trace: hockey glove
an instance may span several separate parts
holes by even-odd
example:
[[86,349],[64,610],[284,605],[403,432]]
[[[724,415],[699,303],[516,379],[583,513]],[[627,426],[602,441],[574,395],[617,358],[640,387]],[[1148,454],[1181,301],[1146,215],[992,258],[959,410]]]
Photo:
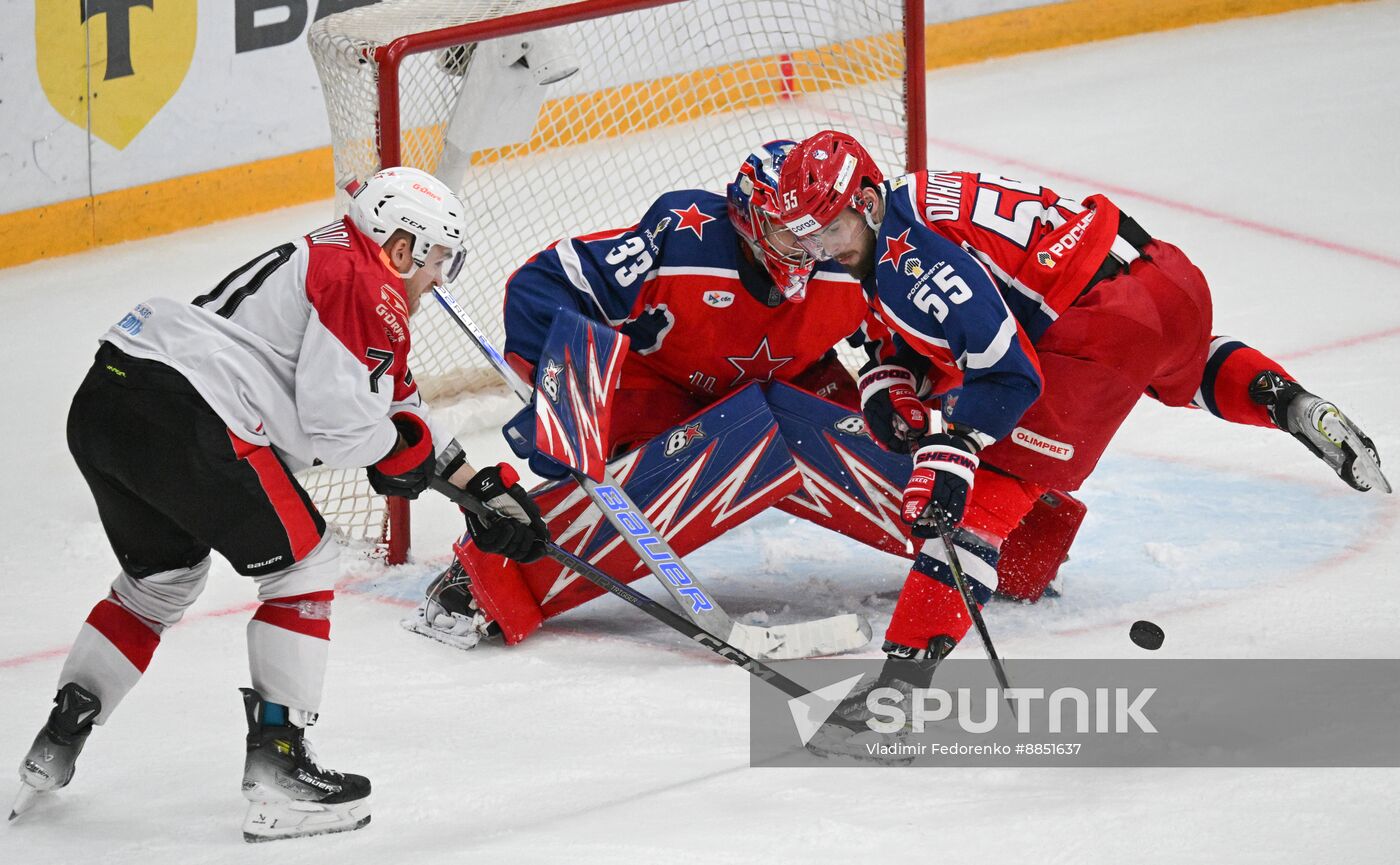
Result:
[[536,504],[518,483],[518,475],[510,465],[502,463],[476,472],[464,487],[466,493],[496,512],[499,516],[482,516],[464,509],[467,528],[478,547],[485,552],[501,555],[525,563],[533,562],[545,554],[549,533]]
[[862,372],[859,383],[862,412],[871,435],[883,448],[898,453],[910,453],[914,443],[927,434],[929,427],[929,411],[917,395],[917,379],[915,373],[902,364],[895,362],[870,367]]
[[911,526],[913,536],[926,539],[938,536],[940,526],[949,531],[961,523],[979,462],[976,455],[977,445],[970,439],[958,434],[945,432],[926,437],[914,456],[914,468],[903,494],[902,519]]
[[378,494],[414,499],[428,487],[435,465],[435,455],[430,431],[421,417],[408,412],[402,412],[391,417],[403,444],[378,462],[366,468],[369,484]]

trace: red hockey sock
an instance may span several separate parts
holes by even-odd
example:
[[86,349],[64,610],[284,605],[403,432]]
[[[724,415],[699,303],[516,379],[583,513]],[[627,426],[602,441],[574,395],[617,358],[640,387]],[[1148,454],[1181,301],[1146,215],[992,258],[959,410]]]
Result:
[[907,577],[886,633],[886,640],[902,646],[922,651],[927,649],[930,641],[935,636],[946,635],[959,642],[972,624],[958,590],[920,572],[911,570]]
[[1265,370],[1274,370],[1287,379],[1292,379],[1283,366],[1257,350],[1233,338],[1218,336],[1212,340],[1200,388],[1193,403],[1230,422],[1271,428],[1275,426],[1265,407],[1254,402],[1247,393],[1250,382]]

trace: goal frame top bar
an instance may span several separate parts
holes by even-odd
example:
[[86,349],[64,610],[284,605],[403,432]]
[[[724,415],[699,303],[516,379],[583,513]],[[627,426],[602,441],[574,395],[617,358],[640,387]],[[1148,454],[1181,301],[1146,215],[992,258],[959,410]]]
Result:
[[[687,0],[581,0],[575,3],[517,13],[496,18],[402,36],[373,50],[378,69],[377,83],[380,166],[397,166],[401,160],[401,131],[399,114],[395,108],[399,87],[399,67],[404,57],[469,42],[476,42],[628,12],[679,4]],[[906,170],[910,172],[926,168],[925,86],[924,0],[903,0],[905,29],[904,42],[906,53]]]

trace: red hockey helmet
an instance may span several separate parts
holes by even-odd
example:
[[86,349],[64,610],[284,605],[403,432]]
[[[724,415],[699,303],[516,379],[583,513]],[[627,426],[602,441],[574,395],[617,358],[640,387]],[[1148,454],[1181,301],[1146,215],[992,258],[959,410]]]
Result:
[[800,240],[827,226],[848,207],[860,208],[859,193],[866,183],[879,185],[885,178],[865,148],[853,136],[834,130],[824,130],[806,139],[790,152],[782,165],[778,188],[782,209],[781,218]]

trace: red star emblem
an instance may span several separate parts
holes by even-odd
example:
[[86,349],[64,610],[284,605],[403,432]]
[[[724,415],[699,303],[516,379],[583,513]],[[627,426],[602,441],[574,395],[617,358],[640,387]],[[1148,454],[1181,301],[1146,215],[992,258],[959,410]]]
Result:
[[746,357],[729,357],[725,358],[740,372],[731,384],[731,389],[746,380],[763,383],[771,381],[775,372],[794,358],[790,357],[773,357],[766,336],[761,341],[753,355]]
[[705,224],[717,218],[701,212],[697,204],[693,203],[685,210],[671,209],[671,212],[677,216],[679,220],[676,230],[688,229],[694,232],[697,238],[703,239],[703,228]]
[[902,256],[915,250],[914,246],[906,241],[910,232],[910,228],[906,230],[897,237],[886,237],[887,245],[886,251],[879,260],[879,265],[890,261],[897,270]]

